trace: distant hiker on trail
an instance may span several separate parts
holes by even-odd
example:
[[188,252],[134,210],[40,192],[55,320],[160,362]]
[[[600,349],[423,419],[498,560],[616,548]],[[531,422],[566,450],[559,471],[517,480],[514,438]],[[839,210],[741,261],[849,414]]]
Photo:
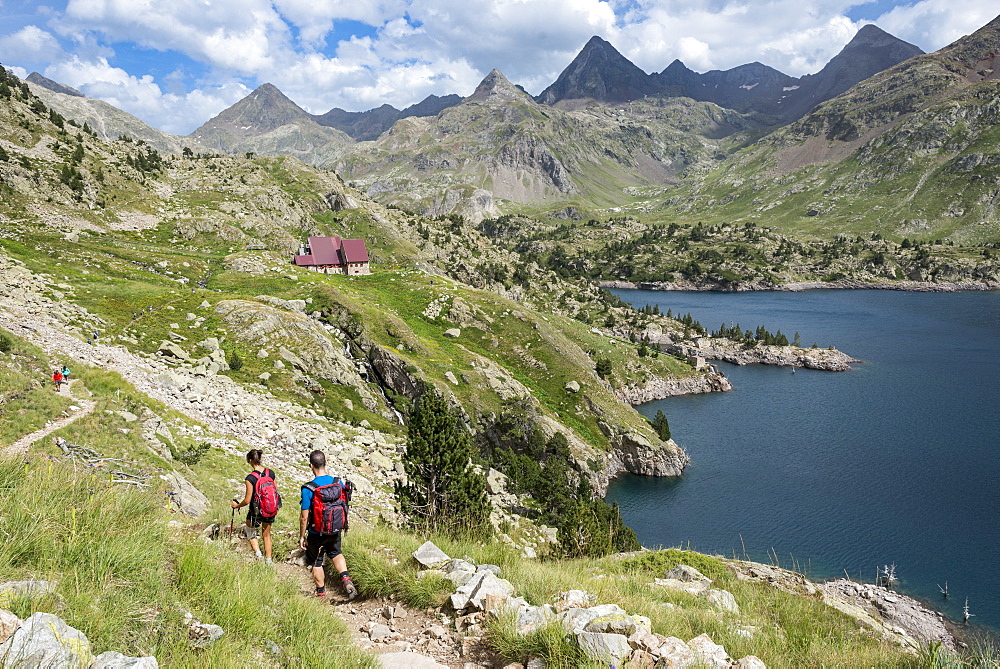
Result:
[[53,374],[52,377],[57,392],[61,392],[61,385],[63,382],[63,376],[60,370],[56,369]]
[[348,529],[347,512],[352,487],[350,482],[329,475],[326,471],[326,457],[322,451],[316,450],[309,455],[310,465],[314,478],[303,486],[301,492],[299,546],[306,551],[307,565],[311,568],[316,590],[316,597],[326,599],[324,559],[327,555],[338,574],[348,598],[352,600],[359,594],[347,569],[346,560],[341,551],[342,533]]
[[[245,533],[257,559],[264,559],[266,563],[272,563],[272,545],[271,526],[281,505],[281,500],[276,489],[274,472],[262,465],[262,450],[254,449],[247,453],[246,459],[253,469],[245,478],[245,498],[239,502],[234,499],[231,503],[233,510],[250,505],[247,515]],[[262,556],[257,537],[258,527],[263,538],[264,552]]]
[[70,379],[71,370],[65,365],[61,368],[61,373],[65,382],[68,384]]

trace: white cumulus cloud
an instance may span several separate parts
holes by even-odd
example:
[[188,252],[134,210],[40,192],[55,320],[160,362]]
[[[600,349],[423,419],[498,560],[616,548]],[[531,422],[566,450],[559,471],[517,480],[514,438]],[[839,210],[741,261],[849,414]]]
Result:
[[46,68],[45,76],[78,89],[88,96],[103,100],[142,119],[157,128],[177,134],[187,134],[193,129],[246,95],[250,91],[239,83],[233,83],[207,88],[197,89],[182,95],[164,92],[149,75],[138,77],[129,74],[123,69],[111,66],[104,57],[90,62],[74,57]]

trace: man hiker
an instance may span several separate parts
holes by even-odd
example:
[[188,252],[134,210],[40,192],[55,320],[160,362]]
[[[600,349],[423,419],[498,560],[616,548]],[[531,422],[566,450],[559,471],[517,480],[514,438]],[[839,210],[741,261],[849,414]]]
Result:
[[[230,505],[234,510],[249,505],[246,521],[245,535],[254,551],[256,559],[264,559],[266,563],[272,563],[272,539],[271,528],[280,505],[280,499],[274,485],[275,473],[262,465],[262,451],[254,448],[246,454],[246,461],[253,469],[245,478],[245,495],[242,501],[233,500]],[[257,538],[259,528],[263,540],[264,550],[263,555]],[[273,489],[273,493],[266,490],[265,485]]]
[[[341,551],[342,534],[346,526],[346,502],[343,493],[345,482],[326,473],[326,454],[316,449],[309,456],[310,467],[314,478],[303,487],[301,492],[299,546],[306,551],[307,566],[311,567],[317,598],[326,599],[324,557],[329,556],[349,599],[353,600],[359,594],[347,569],[346,560]],[[332,489],[339,493],[339,501],[331,501],[329,494]],[[316,517],[322,525],[317,527]]]
[[64,382],[69,383],[70,379],[71,370],[69,369],[67,365],[63,365],[61,372]]
[[53,373],[52,378],[57,392],[60,392],[63,381],[63,376],[60,370],[56,369]]

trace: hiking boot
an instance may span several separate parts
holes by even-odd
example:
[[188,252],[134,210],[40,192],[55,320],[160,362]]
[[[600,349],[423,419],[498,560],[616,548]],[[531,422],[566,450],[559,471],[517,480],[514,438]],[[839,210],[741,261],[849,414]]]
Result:
[[321,592],[316,590],[315,594],[316,598],[320,601],[326,601],[327,597],[327,594],[325,590]]
[[342,577],[342,584],[346,593],[348,600],[353,600],[357,597],[359,593],[355,585],[352,580],[349,576]]

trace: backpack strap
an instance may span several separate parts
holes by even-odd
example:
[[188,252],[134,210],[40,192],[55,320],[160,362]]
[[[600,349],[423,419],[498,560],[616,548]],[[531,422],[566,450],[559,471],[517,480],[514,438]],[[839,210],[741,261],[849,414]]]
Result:
[[314,493],[319,486],[313,481],[309,481],[301,487],[304,489],[308,489]]

